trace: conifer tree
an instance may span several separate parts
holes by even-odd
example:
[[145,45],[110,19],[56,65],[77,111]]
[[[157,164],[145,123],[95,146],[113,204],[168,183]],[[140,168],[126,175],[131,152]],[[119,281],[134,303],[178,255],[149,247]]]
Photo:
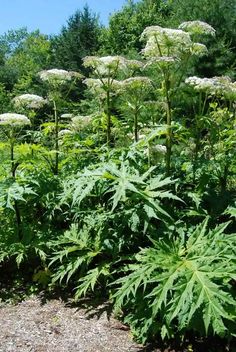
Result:
[[52,56],[53,66],[64,69],[68,69],[77,71],[83,69],[82,62],[82,58],[86,56],[95,54],[98,49],[98,39],[100,31],[100,26],[98,16],[90,11],[89,7],[86,5],[82,11],[78,10],[71,16],[67,22],[67,25],[63,27],[59,35],[52,38],[52,44],[53,54]]

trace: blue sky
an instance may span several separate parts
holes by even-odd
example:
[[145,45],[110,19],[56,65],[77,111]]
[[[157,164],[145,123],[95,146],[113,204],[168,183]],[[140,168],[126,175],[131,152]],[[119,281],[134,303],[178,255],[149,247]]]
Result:
[[0,19],[0,34],[2,34],[10,29],[17,29],[23,27],[27,27],[29,31],[38,29],[45,34],[54,34],[58,33],[63,25],[66,24],[67,19],[78,9],[83,9],[86,2],[92,11],[98,13],[103,24],[107,24],[109,15],[116,10],[119,10],[126,2],[126,0],[50,0],[1,0]]

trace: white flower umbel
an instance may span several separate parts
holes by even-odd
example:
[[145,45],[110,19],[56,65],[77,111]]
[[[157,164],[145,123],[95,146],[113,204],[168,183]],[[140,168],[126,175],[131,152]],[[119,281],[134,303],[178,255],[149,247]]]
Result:
[[64,113],[66,114],[62,114],[61,117],[63,119],[68,119],[73,118],[74,115],[70,113]]
[[113,80],[107,78],[99,79],[92,78],[88,78],[84,80],[83,83],[87,85],[87,87],[96,92],[99,92],[108,86],[113,89],[119,89],[120,87],[120,81],[116,80],[113,79]]
[[84,66],[87,67],[92,68],[98,76],[113,76],[118,70],[122,70],[126,68],[126,59],[121,56],[108,56],[102,57],[92,56],[88,56],[83,59],[84,63]]
[[46,70],[39,72],[39,76],[41,80],[50,84],[57,85],[61,85],[66,83],[72,80],[72,79],[81,78],[82,78],[82,75],[80,73],[72,71],[68,71],[60,69],[49,69],[51,70]]
[[201,56],[207,55],[208,51],[207,47],[204,44],[200,43],[193,43],[193,44],[190,50],[192,55],[198,56],[199,57],[203,57]]
[[135,70],[140,70],[144,66],[143,62],[142,62],[138,60],[127,60],[126,58],[126,68],[130,70],[137,71]]
[[69,135],[72,134],[72,131],[68,129],[64,129],[60,131],[59,130],[58,136],[59,138],[63,138],[65,135]]
[[92,56],[88,56],[83,59],[85,68],[86,67],[88,67],[93,69],[95,74],[101,78],[102,77],[114,77],[117,73],[119,71],[124,71],[128,69],[134,71],[139,69],[143,67],[143,63],[137,60],[128,60],[121,56],[108,56],[102,57]]
[[205,22],[197,20],[195,21],[187,21],[182,23],[178,28],[187,32],[194,35],[209,35],[214,36],[216,31],[215,30],[214,28]]
[[73,116],[71,124],[73,129],[77,130],[81,130],[82,129],[87,128],[91,125],[93,118],[93,116],[91,115],[79,115],[74,117]]
[[147,40],[146,46],[143,50],[144,56],[149,57],[178,56],[181,52],[189,51],[191,46],[192,46],[192,42],[189,33],[178,29],[163,28],[159,26],[150,26],[145,29],[142,34],[141,39]]
[[161,56],[157,57],[156,56],[154,57],[148,58],[148,60],[144,66],[144,69],[149,67],[150,66],[155,66],[155,65],[159,67],[160,68],[170,67],[171,66],[179,61],[176,57]]
[[37,95],[31,94],[25,94],[18,96],[13,99],[13,103],[16,108],[21,107],[31,109],[39,109],[44,106],[47,102],[46,100],[41,97]]
[[30,120],[24,115],[13,113],[3,113],[5,114],[0,114],[0,125],[4,126],[15,127],[21,127],[25,125],[30,125]]
[[141,77],[136,76],[138,77],[132,77],[122,81],[119,81],[119,85],[124,88],[138,89],[139,88],[151,87],[152,85],[152,80],[147,77],[139,76]]
[[150,147],[151,152],[154,153],[162,154],[166,154],[167,150],[166,146],[158,144],[156,145],[154,145]]
[[216,95],[220,95],[224,94],[225,90],[227,90],[232,84],[230,78],[225,76],[221,77],[203,78],[201,78],[194,76],[190,77],[188,77],[185,81],[185,83],[193,87],[194,87],[195,90],[201,92],[199,91],[205,92],[209,94]]

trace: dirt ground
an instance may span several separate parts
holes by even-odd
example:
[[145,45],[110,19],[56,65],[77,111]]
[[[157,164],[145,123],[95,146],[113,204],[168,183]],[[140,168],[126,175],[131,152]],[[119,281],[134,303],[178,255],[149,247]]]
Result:
[[43,304],[39,298],[32,298],[15,305],[0,305],[0,352],[103,352],[143,352],[148,350],[133,342],[130,332],[126,327],[112,317],[108,317],[107,310],[103,307],[97,308],[93,311],[88,312],[87,310],[68,306],[63,302],[59,300],[51,300]]
[[149,345],[145,347],[134,342],[128,327],[115,319],[110,314],[109,304],[92,305],[90,301],[79,306],[74,306],[69,302],[65,303],[61,298],[46,300],[39,296],[35,297],[26,299],[20,303],[16,304],[12,304],[0,301],[0,352],[191,352],[236,352],[236,344],[227,345],[216,339],[189,344],[181,348],[177,347],[160,347],[159,342],[155,348]]

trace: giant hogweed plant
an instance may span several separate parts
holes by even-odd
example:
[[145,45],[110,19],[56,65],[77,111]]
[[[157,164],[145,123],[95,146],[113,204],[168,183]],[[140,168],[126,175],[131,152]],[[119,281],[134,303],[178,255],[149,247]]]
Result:
[[215,334],[224,337],[234,336],[235,332],[235,292],[234,288],[236,263],[235,258],[235,234],[228,235],[224,233],[229,223],[222,224],[212,230],[208,230],[207,219],[195,229],[175,238],[171,237],[164,238],[158,241],[152,239],[153,245],[142,249],[135,257],[135,261],[124,269],[124,276],[111,284],[117,289],[112,293],[117,313],[123,311],[125,322],[130,324],[134,334],[143,342],[161,335],[162,339],[174,337],[176,334],[184,336],[187,332],[192,331],[203,336]]
[[119,92],[120,81],[116,79],[120,76],[128,77],[127,76],[131,75],[142,67],[142,63],[136,60],[128,60],[121,56],[111,56],[101,57],[89,56],[84,58],[84,66],[93,70],[94,78],[87,78],[84,82],[92,92],[93,94],[98,95],[103,103],[104,107],[104,112],[106,115],[106,129],[107,143],[110,147],[112,140],[111,130],[112,126],[112,112],[114,96],[116,96]]
[[20,212],[19,203],[18,205],[19,200],[24,200],[23,195],[27,193],[26,188],[20,186],[16,181],[16,171],[19,164],[15,159],[15,155],[14,151],[17,137],[19,137],[21,131],[25,126],[30,125],[30,120],[24,115],[13,113],[5,113],[0,115],[0,127],[5,135],[10,150],[9,157],[11,165],[10,175],[7,179],[3,180],[0,186],[1,191],[1,208],[7,208],[13,210],[15,214],[15,226],[16,234],[19,240],[23,239],[22,238],[22,220]]
[[196,57],[201,57],[207,53],[207,49],[205,45],[194,41],[196,34],[201,35],[214,35],[215,33],[214,29],[206,23],[199,21],[183,22],[178,29],[163,28],[159,26],[152,26],[145,29],[142,34],[141,39],[146,41],[146,45],[142,52],[147,60],[146,67],[152,66],[161,75],[162,81],[158,91],[162,93],[165,102],[166,124],[167,124],[166,145],[167,150],[166,157],[166,176],[170,175],[173,138],[172,128],[173,114],[173,100],[187,70],[191,63],[191,58]]
[[78,283],[75,294],[76,299],[90,290],[94,290],[95,285],[105,278],[110,281],[115,274],[111,273],[137,251],[140,244],[147,242],[147,233],[158,227],[173,221],[163,205],[164,200],[175,201],[181,200],[167,189],[173,183],[172,179],[154,175],[154,167],[142,174],[126,160],[122,160],[118,163],[110,162],[97,168],[87,169],[66,181],[64,191],[61,197],[61,207],[69,205],[71,209],[65,213],[69,216],[73,215],[75,224],[70,231],[65,232],[55,244],[56,251],[53,256],[52,263],[55,267],[54,281],[70,280],[74,276]]
[[[195,148],[194,146],[193,169],[193,180],[195,183],[196,177],[196,173],[203,161],[208,162],[209,166],[213,164],[212,172],[216,171],[216,176],[222,192],[227,189],[227,182],[234,164],[235,134],[235,116],[233,104],[236,98],[236,83],[231,81],[230,77],[201,78],[195,76],[189,77],[185,80],[187,85],[191,86],[198,95],[198,102],[197,107],[193,107],[195,111],[193,132]],[[204,130],[206,131],[204,139],[202,136]]]
[[60,154],[59,145],[59,133],[60,129],[58,107],[60,99],[62,95],[63,88],[68,87],[68,92],[70,89],[70,85],[77,79],[79,79],[83,76],[78,72],[55,69],[49,69],[51,70],[46,70],[39,72],[39,76],[42,81],[48,86],[48,100],[52,103],[53,107],[54,119],[54,144],[55,160],[53,164],[51,163],[54,175],[58,175],[59,169],[59,152]]
[[132,127],[133,135],[134,142],[138,142],[139,138],[140,121],[141,113],[144,107],[144,103],[148,96],[152,91],[152,81],[147,77],[140,76],[140,77],[135,76],[122,81],[120,81],[120,90],[122,94],[120,94],[120,98],[122,105],[121,103],[120,109],[123,113],[127,121],[127,118],[130,114],[133,121],[133,129]]

